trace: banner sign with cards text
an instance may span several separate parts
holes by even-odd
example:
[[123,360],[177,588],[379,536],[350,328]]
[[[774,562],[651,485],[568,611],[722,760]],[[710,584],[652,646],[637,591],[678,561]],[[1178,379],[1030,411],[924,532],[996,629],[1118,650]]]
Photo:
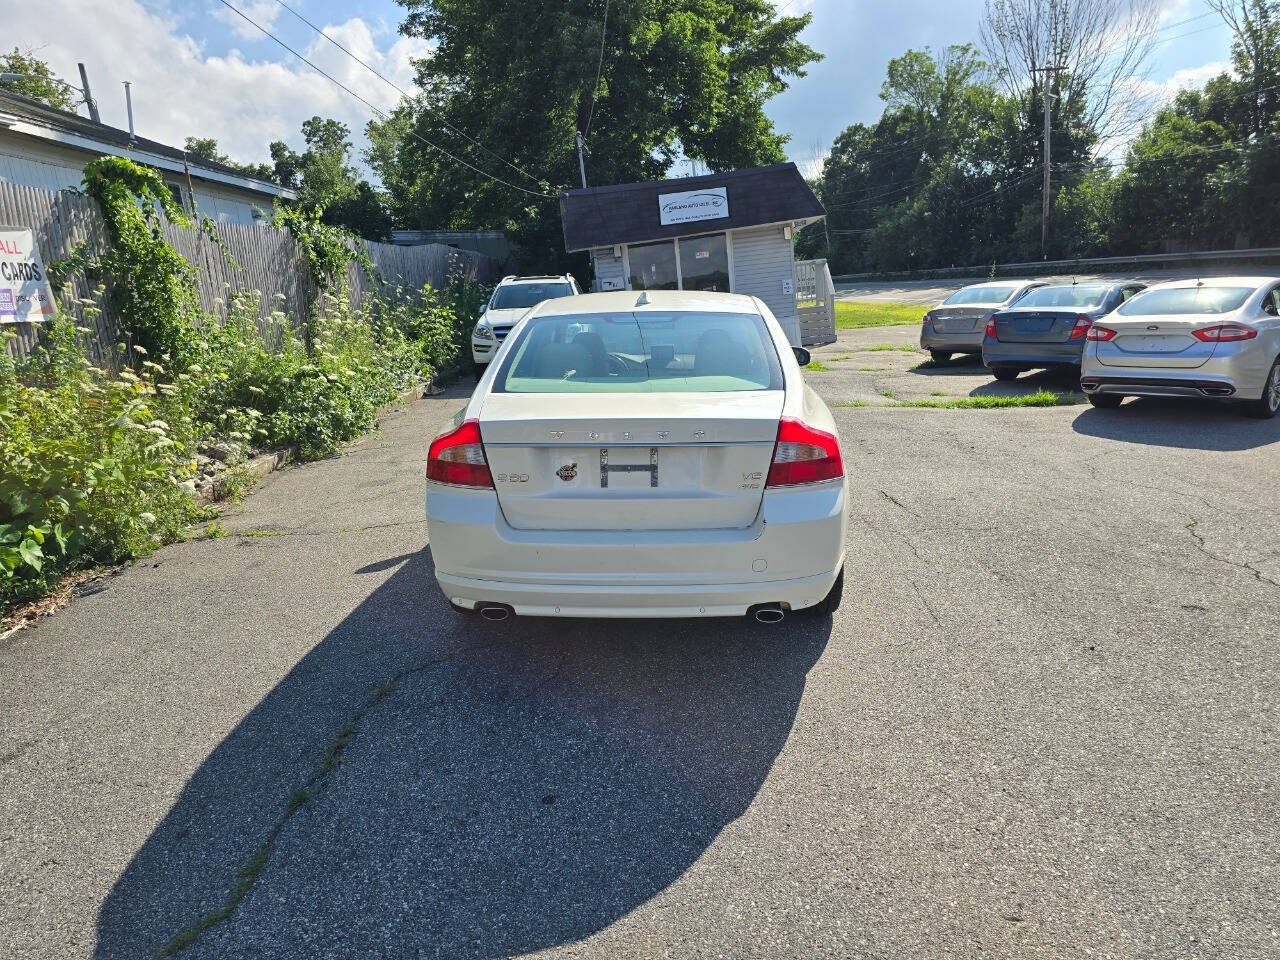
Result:
[[0,228],[0,323],[36,322],[52,318],[56,311],[53,292],[30,229]]

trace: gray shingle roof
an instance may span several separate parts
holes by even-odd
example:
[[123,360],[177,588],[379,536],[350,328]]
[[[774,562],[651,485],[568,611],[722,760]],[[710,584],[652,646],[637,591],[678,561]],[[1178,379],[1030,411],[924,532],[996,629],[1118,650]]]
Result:
[[[575,251],[622,243],[632,243],[767,224],[824,217],[825,211],[793,162],[689,178],[614,185],[564,191],[559,195],[566,250]],[[665,225],[660,224],[659,195],[719,187],[727,188],[729,216],[724,218]]]

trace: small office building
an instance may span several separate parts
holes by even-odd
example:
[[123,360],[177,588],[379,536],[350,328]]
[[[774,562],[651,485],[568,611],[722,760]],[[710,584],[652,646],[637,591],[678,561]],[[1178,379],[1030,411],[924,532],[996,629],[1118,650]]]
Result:
[[795,345],[834,342],[834,292],[825,261],[795,262],[794,239],[799,228],[824,217],[826,212],[794,164],[784,164],[681,179],[622,184],[564,191],[560,199],[566,249],[571,252],[589,251],[593,263],[593,290],[678,289],[731,292],[757,296],[768,305]]

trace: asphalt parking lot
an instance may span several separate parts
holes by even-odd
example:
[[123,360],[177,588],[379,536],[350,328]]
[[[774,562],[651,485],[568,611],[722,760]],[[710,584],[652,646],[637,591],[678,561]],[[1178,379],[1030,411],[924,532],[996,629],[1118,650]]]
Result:
[[994,389],[978,367],[915,368],[924,355],[869,347],[913,343],[915,327],[860,330],[817,352],[827,371],[808,374],[838,418],[853,502],[844,606],[833,619],[790,618],[776,628],[745,622],[646,623],[460,620],[435,589],[420,498],[426,441],[461,403],[461,390],[412,403],[339,457],[275,474],[222,520],[227,535],[178,545],[95,585],[67,609],[0,644],[0,956],[150,958],[169,945],[181,957],[659,957],[1273,957],[1280,953],[1280,744],[1277,733],[1280,680],[1280,421],[1254,421],[1211,403],[1131,402],[1116,412],[1080,406],[993,410],[904,408],[896,400]]

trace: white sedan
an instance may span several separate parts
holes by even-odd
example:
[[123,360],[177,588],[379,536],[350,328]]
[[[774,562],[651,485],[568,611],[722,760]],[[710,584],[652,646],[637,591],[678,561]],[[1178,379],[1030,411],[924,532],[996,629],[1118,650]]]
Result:
[[534,308],[511,332],[455,423],[431,443],[427,463],[426,510],[437,581],[453,607],[499,621],[513,614],[574,617],[689,617],[750,615],[763,622],[779,622],[790,610],[834,611],[841,598],[848,503],[844,468],[832,415],[800,374],[808,352],[791,348],[777,320],[759,299],[739,295],[668,291],[593,294],[547,301]]
[[1125,396],[1209,397],[1242,402],[1244,411],[1256,417],[1273,418],[1280,409],[1280,277],[1220,277],[1169,282],[1147,288],[1092,325],[1087,331],[1081,371],[1081,387],[1095,407],[1117,408]]

